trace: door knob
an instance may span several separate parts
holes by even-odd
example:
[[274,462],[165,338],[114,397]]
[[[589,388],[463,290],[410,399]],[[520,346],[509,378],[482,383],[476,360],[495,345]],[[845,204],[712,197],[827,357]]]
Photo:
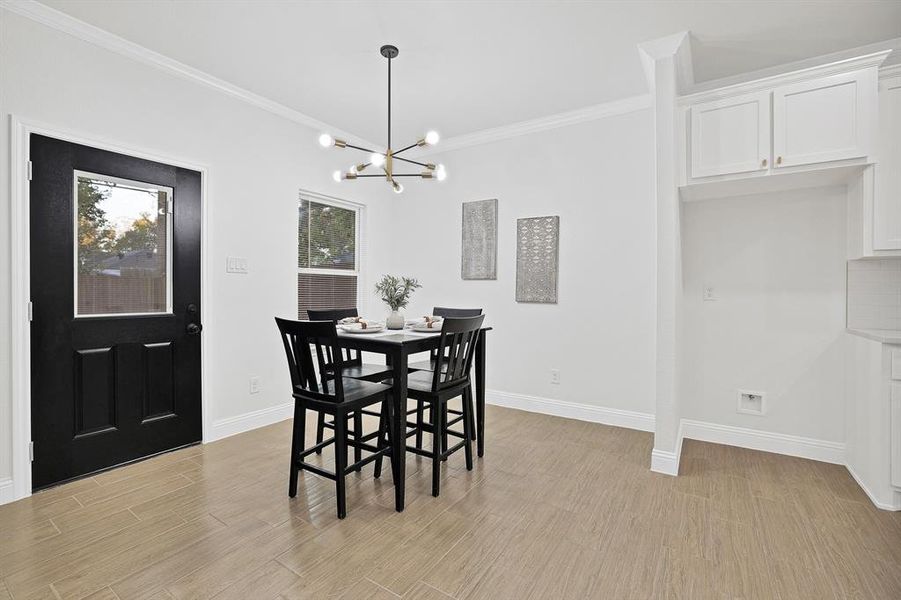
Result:
[[202,329],[202,325],[197,323],[189,323],[186,327],[186,333],[190,335],[196,335],[200,333]]

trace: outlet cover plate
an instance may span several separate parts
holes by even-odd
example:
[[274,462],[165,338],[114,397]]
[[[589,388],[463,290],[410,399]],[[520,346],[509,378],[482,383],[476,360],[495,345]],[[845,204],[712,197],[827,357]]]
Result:
[[762,416],[766,414],[766,393],[758,391],[738,389],[737,392],[737,413],[746,414],[758,416]]

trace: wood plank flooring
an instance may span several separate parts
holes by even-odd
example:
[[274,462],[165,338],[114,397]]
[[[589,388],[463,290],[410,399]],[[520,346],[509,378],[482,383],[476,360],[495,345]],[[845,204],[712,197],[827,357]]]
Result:
[[374,481],[371,466],[348,479],[348,518],[337,521],[332,482],[303,472],[296,500],[286,495],[290,421],[205,445],[182,450],[45,491],[25,500],[0,507],[0,599],[89,598],[96,600],[240,598],[411,600],[638,598],[901,598],[901,514],[876,510],[843,467],[711,444],[685,442],[679,479],[649,472],[651,434],[489,406],[486,456],[468,473],[459,452],[444,466],[440,498],[430,497],[430,469],[425,459],[409,457],[406,512],[395,513],[390,472]]

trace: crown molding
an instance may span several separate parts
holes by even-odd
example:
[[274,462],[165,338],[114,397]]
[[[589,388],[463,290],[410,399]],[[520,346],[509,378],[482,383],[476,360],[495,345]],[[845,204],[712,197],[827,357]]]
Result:
[[277,102],[168,57],[62,12],[34,0],[2,0],[0,8],[19,15],[102,48],[185,79],[198,83],[263,110],[318,131],[328,131],[335,137],[348,138],[363,145],[378,146],[366,140]]
[[525,121],[451,137],[441,141],[439,145],[429,148],[428,151],[417,154],[417,156],[429,156],[516,137],[583,123],[646,109],[651,107],[651,97],[646,94],[631,97]]
[[881,80],[889,78],[901,77],[901,63],[899,63],[886,66],[879,68],[879,79]]
[[680,91],[689,89],[694,83],[693,62],[691,52],[691,35],[689,31],[683,31],[666,36],[643,42],[638,44],[638,51],[650,90],[656,90],[656,62],[672,58],[674,64],[677,88]]
[[[788,85],[872,67],[878,68],[893,51],[889,49],[828,63],[799,69],[774,75],[770,75],[760,78],[697,92],[681,96],[677,100],[677,104],[681,106],[710,101],[746,94],[769,90],[778,86]],[[705,82],[704,87],[715,86],[717,82]]]

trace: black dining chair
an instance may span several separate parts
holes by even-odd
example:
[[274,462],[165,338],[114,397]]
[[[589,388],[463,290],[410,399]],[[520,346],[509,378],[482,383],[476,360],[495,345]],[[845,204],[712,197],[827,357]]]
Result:
[[[343,376],[361,380],[379,382],[391,376],[391,368],[385,365],[371,364],[362,362],[362,353],[358,350],[342,349],[340,353],[343,363]],[[312,309],[307,311],[310,321],[331,321],[336,322],[345,318],[359,316],[357,308],[341,308],[339,309]],[[362,410],[349,415],[348,418],[353,418],[353,429],[348,431],[350,436],[355,436],[357,431],[362,429],[362,415],[380,416],[372,411]],[[317,444],[322,442],[325,428],[334,429],[334,421],[326,421],[325,414],[320,412],[318,416],[316,440]],[[359,462],[360,458],[358,449],[355,454],[355,462]],[[320,449],[317,453],[321,453]]]
[[[432,316],[449,317],[472,317],[482,315],[482,308],[461,308],[433,307]],[[430,352],[430,356],[428,361],[421,361],[407,364],[410,371],[418,370],[433,371],[439,362],[437,349]],[[416,413],[417,417],[417,422],[421,424],[423,420],[424,407],[422,401],[417,401],[415,408],[408,411],[408,414]],[[420,428],[417,433],[415,441],[417,448],[422,449],[422,429]],[[448,408],[445,404],[445,409],[452,415],[460,416],[463,412],[452,408]],[[476,440],[476,428],[473,420],[471,423],[471,429],[473,433],[473,440]],[[444,360],[440,364],[444,365]]]
[[[391,452],[390,420],[392,416],[391,389],[389,385],[345,377],[341,360],[330,360],[331,357],[340,357],[335,323],[331,321],[294,321],[276,318],[288,362],[295,405],[290,462],[289,497],[296,497],[299,471],[305,470],[336,481],[337,511],[338,519],[346,517],[345,479],[346,475]],[[307,409],[334,417],[334,437],[317,443],[311,448],[305,448],[305,422]],[[353,439],[348,438],[347,415],[381,402],[379,430],[367,435],[360,428]],[[334,443],[335,459],[335,472],[303,461],[305,457],[329,445]],[[365,458],[347,465],[347,445],[372,453]],[[377,437],[376,446],[366,443]],[[315,363],[312,349],[315,348]]]
[[[432,495],[437,497],[440,492],[440,464],[459,449],[464,448],[466,468],[471,471],[473,467],[471,442],[473,438],[473,398],[470,372],[477,342],[480,334],[484,315],[470,317],[448,317],[443,320],[437,355],[446,357],[445,367],[441,369],[411,372],[408,376],[408,397],[429,405],[431,418],[429,423],[406,422],[404,438],[396,443],[405,443],[407,438],[424,430],[432,434],[432,447],[430,451],[415,447],[406,446],[408,451],[432,459]],[[449,400],[462,396],[462,415],[449,422],[446,407]],[[387,443],[384,439],[390,431],[389,421],[385,421],[380,428],[380,444]],[[448,435],[463,439],[459,443],[449,448],[446,441]],[[375,474],[381,474],[381,454],[376,459]],[[449,428],[457,422],[462,422],[463,429],[462,433]]]

